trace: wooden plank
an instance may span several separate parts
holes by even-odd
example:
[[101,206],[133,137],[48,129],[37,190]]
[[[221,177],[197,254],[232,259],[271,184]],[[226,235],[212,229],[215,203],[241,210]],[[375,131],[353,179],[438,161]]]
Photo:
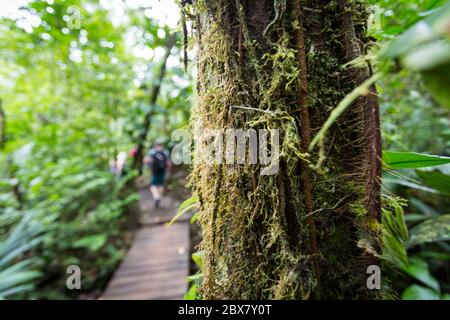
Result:
[[132,274],[117,279],[110,285],[109,289],[116,288],[125,286],[136,285],[150,286],[154,287],[159,286],[161,282],[168,283],[174,279],[176,279],[176,284],[180,278],[185,282],[185,270],[181,269],[176,271],[171,271],[167,273],[149,274],[144,275],[140,274]]
[[106,300],[157,300],[168,299],[179,300],[184,296],[185,290],[180,290],[180,287],[175,289],[169,289],[155,294],[146,292],[137,292],[127,293],[125,296],[124,293],[120,293],[102,297],[101,299]]
[[141,274],[145,275],[146,273],[153,272],[159,272],[167,270],[178,270],[182,267],[184,270],[185,264],[184,260],[177,263],[173,262],[168,266],[166,263],[152,266],[140,266],[133,268],[121,269],[116,271],[116,275],[119,276],[124,276],[132,274]]
[[169,291],[173,291],[180,292],[180,299],[186,290],[187,284],[184,277],[177,277],[170,280],[166,279],[162,279],[157,282],[152,283],[150,282],[144,282],[142,281],[137,283],[133,282],[128,284],[114,285],[116,284],[111,285],[103,296],[104,299],[108,299],[108,296],[120,296],[121,294],[124,301],[128,299],[130,295],[136,295],[140,294],[150,296],[150,300],[152,296],[159,296],[162,292]]
[[[137,233],[134,241],[127,254],[108,285],[101,299],[127,300],[134,299],[182,299],[187,289],[187,283],[186,279],[189,274],[189,234],[190,226],[188,222],[179,221],[170,227],[161,224],[147,225],[141,228]],[[148,207],[148,198],[146,203]]]
[[147,261],[139,260],[129,260],[126,265],[123,266],[124,269],[134,269],[142,266],[143,267],[152,268],[150,267],[155,267],[159,266],[160,267],[165,265],[166,266],[169,264],[180,264],[178,263],[183,262],[188,258],[184,257],[179,257],[178,259],[168,258],[161,257],[161,258],[151,260]]

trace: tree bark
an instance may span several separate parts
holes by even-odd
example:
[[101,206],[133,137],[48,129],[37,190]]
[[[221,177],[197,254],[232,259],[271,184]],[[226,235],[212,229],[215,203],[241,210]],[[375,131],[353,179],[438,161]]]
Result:
[[[367,266],[375,261],[371,253],[359,247],[359,243],[376,246],[378,236],[376,226],[380,216],[380,190],[379,186],[381,141],[377,97],[373,88],[367,97],[362,97],[335,122],[320,150],[307,153],[310,139],[321,127],[333,109],[352,90],[370,76],[369,68],[341,67],[362,54],[370,41],[365,34],[368,9],[365,1],[287,0],[198,0],[193,2],[194,20],[198,50],[198,99],[192,120],[193,127],[205,129],[280,129],[280,170],[275,176],[260,176],[261,165],[195,164],[191,182],[201,202],[200,222],[203,232],[201,248],[205,253],[204,281],[200,292],[205,299],[373,299],[383,297],[383,291],[371,291],[366,288]],[[310,169],[320,161],[321,169]]]

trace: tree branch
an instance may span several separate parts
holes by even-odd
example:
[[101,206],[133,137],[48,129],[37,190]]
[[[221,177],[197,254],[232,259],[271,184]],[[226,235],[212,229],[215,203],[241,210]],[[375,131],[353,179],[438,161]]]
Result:
[[176,32],[168,36],[166,47],[166,50],[161,63],[160,69],[157,80],[153,82],[149,100],[150,108],[145,116],[143,124],[143,128],[137,139],[137,151],[132,164],[133,169],[137,169],[141,175],[142,172],[142,167],[143,153],[146,141],[151,124],[151,120],[153,115],[153,107],[155,104],[159,95],[162,82],[164,78],[166,71],[166,67],[167,61],[170,55],[171,50],[174,46],[176,41]]
[[[302,12],[302,8],[300,0],[295,0],[294,5],[295,15],[298,19],[298,26],[295,28],[294,33],[297,49],[297,57],[299,68],[298,86],[299,90],[297,103],[298,102],[300,113],[301,147],[303,152],[307,153],[311,138],[310,120],[308,106],[308,97],[307,93],[308,85],[307,73],[306,56]],[[306,221],[309,227],[310,241],[310,247],[314,272],[318,287],[320,283],[320,276],[318,260],[317,237],[317,233],[313,215],[310,214],[313,210],[312,192],[313,188],[311,181],[311,176],[309,166],[303,163],[302,180],[304,196],[304,203],[307,213]]]

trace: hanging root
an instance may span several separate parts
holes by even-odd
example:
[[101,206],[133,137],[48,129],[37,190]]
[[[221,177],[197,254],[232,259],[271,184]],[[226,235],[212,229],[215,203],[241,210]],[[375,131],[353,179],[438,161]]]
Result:
[[[363,176],[366,192],[364,201],[370,218],[376,221],[380,221],[381,217],[380,179],[381,173],[381,142],[380,119],[379,109],[376,89],[374,84],[371,84],[366,95],[357,99],[354,106],[361,111],[364,130],[362,138],[362,143],[364,146],[363,154],[365,155],[361,165],[364,171]],[[343,13],[341,18],[342,22],[343,36],[343,42],[345,50],[345,56],[348,61],[353,61],[359,58],[362,54],[362,50],[358,41],[352,19],[352,15],[351,4],[346,0],[342,0],[341,3]],[[365,68],[359,68],[355,67],[351,70],[354,81],[358,86],[372,76],[370,65]]]
[[[306,55],[302,17],[302,10],[300,0],[295,0],[294,7],[295,17],[297,17],[298,25],[294,30],[296,44],[298,65],[299,65],[298,87],[299,91],[298,96],[298,102],[300,113],[300,121],[302,152],[307,153],[311,137],[310,118],[309,114],[307,90],[308,86],[307,74]],[[313,211],[313,203],[312,198],[313,188],[310,174],[310,170],[307,164],[303,163],[303,171],[302,178],[304,198],[305,207],[307,214],[307,223],[309,227],[310,239],[310,247],[314,271],[316,277],[317,285],[320,286],[320,274],[318,262],[318,257],[316,228],[313,215],[311,214]]]
[[181,12],[181,22],[183,34],[183,59],[184,69],[187,74],[188,71],[188,56],[187,52],[188,44],[188,33],[186,21],[186,15],[184,9],[182,9]]

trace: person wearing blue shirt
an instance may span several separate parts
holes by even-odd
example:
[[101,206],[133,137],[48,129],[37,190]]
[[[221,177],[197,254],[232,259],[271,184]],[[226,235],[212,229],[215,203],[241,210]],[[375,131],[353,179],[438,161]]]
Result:
[[163,196],[165,180],[166,179],[167,171],[170,170],[172,164],[169,157],[169,152],[163,148],[163,143],[157,142],[152,149],[150,149],[148,153],[144,159],[144,163],[148,164],[151,170],[152,174],[150,180],[150,191],[155,201],[155,207],[157,208],[160,206],[161,200]]

